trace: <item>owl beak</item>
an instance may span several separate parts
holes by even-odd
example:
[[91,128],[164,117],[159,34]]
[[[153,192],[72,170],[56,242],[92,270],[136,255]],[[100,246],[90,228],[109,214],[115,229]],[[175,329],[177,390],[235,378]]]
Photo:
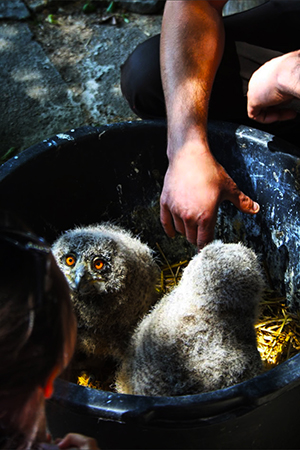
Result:
[[74,282],[77,289],[78,289],[80,284],[85,271],[85,268],[83,264],[79,264],[76,269],[76,272]]

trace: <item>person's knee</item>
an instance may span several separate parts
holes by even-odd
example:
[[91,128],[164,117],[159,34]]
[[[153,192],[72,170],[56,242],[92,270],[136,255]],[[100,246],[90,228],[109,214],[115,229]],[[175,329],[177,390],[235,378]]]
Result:
[[142,67],[142,58],[143,56],[138,47],[127,59],[121,67],[121,87],[122,93],[131,106],[136,93],[143,92],[143,86],[145,83],[144,77],[139,68]]
[[154,36],[138,46],[121,67],[121,87],[122,93],[133,111],[139,116],[144,118],[165,117],[165,112],[164,99],[160,73],[159,52],[159,36]]

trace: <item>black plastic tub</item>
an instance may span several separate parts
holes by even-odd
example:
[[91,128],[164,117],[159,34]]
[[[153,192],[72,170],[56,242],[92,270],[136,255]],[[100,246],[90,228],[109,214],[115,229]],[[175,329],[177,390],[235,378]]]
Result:
[[[157,241],[170,260],[192,255],[196,250],[180,237],[170,241],[164,234],[159,221],[159,197],[166,168],[166,127],[164,122],[138,122],[102,126],[98,128],[86,127],[56,136],[30,148],[0,167],[0,207],[13,209],[51,243],[61,231],[79,224],[95,223],[104,220],[114,220],[137,233],[154,248]],[[280,449],[299,448],[300,442],[298,427],[300,408],[300,354],[262,375],[227,389],[204,394],[178,397],[147,397],[120,395],[109,392],[97,391],[58,379],[54,395],[46,406],[50,430],[55,437],[74,431],[96,437],[101,448],[159,449],[164,448]],[[260,203],[261,211],[256,217],[239,213],[230,203],[224,203],[221,208],[215,235],[227,241],[243,241],[261,254],[269,273],[270,283],[284,295],[293,308],[299,309],[300,295],[299,246],[300,239],[299,196],[300,183],[298,149],[257,130],[226,123],[214,122],[209,125],[209,139],[214,154],[244,192]]]

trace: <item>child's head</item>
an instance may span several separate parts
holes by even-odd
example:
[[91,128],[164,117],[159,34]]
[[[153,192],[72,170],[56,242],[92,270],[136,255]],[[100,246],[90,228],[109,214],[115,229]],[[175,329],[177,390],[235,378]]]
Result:
[[[42,239],[27,231],[25,227],[7,224],[6,215],[0,216],[0,371],[0,433],[2,434],[1,428],[16,426],[10,422],[14,407],[19,410],[39,387],[43,390],[45,397],[50,397],[53,379],[61,372],[71,359],[75,345],[76,335],[76,322],[69,296],[69,289],[64,277],[58,268],[52,255],[50,248]],[[5,409],[8,414],[1,414]]]

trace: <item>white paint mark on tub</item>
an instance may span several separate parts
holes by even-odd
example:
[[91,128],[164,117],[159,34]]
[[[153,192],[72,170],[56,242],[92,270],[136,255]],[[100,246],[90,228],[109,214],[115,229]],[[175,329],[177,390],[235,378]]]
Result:
[[67,134],[61,133],[59,134],[56,135],[56,136],[61,139],[70,140],[74,140],[74,137],[71,136]]

